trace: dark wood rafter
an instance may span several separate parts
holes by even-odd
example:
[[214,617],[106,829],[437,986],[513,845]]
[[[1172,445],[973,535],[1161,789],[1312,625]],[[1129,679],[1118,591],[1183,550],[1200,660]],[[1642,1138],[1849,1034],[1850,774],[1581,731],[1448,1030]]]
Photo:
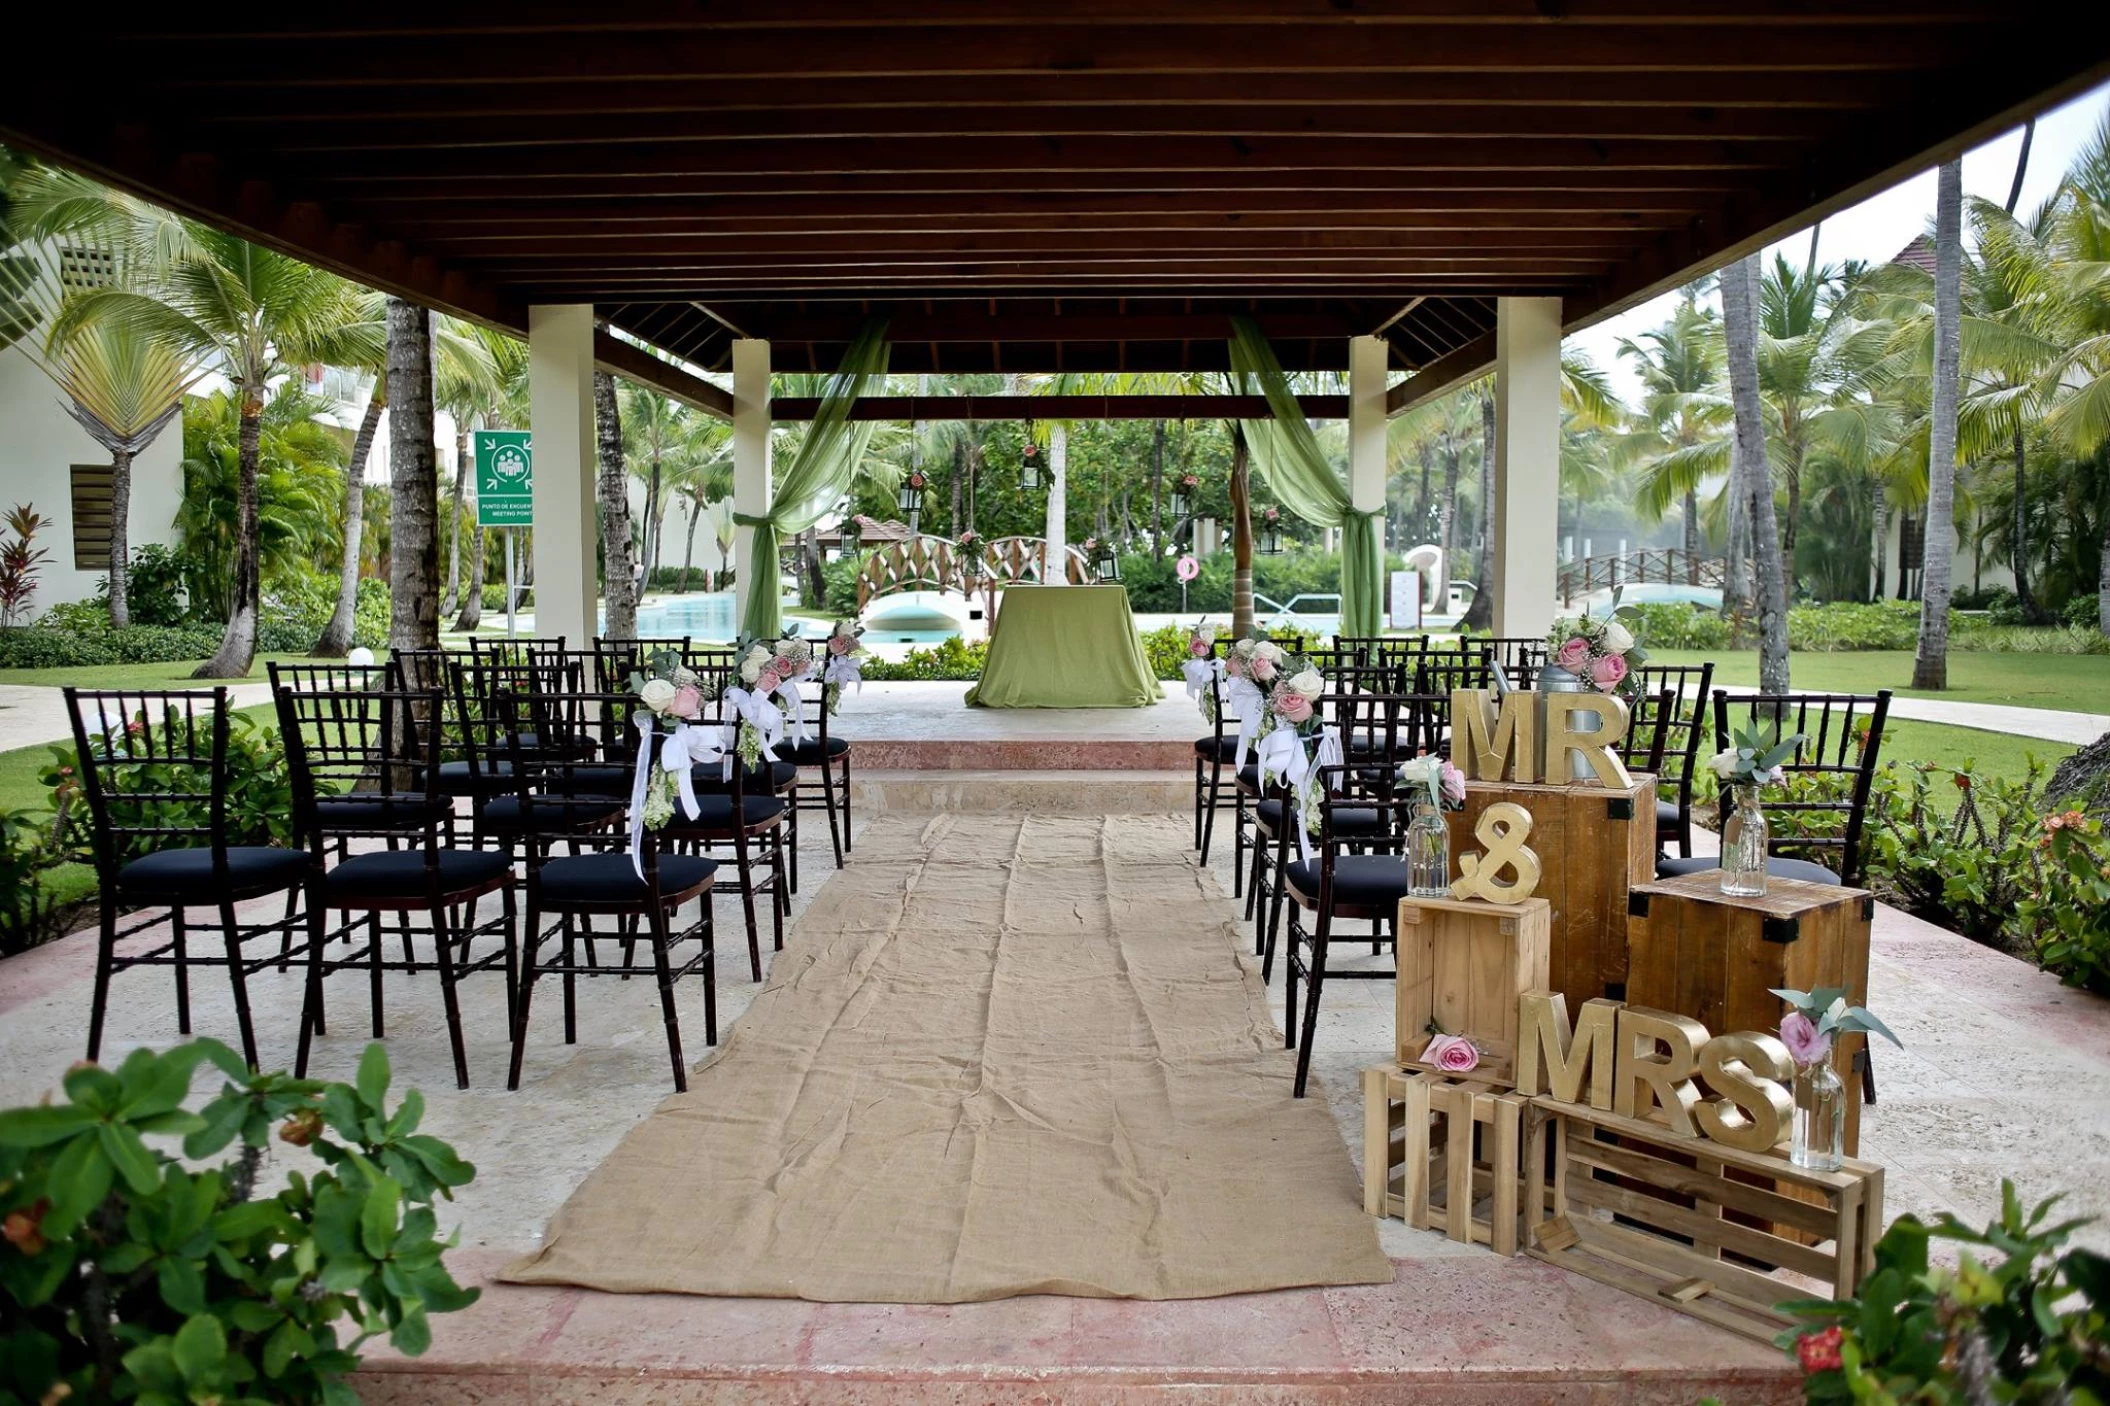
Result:
[[[599,363],[720,414],[724,394],[686,368],[722,371],[738,336],[768,337],[778,371],[831,369],[867,314],[892,314],[896,372],[1220,371],[1230,314],[1257,315],[1288,370],[1342,371],[1348,337],[1377,331],[1406,379],[1389,397],[1395,412],[1485,368],[1499,296],[1559,296],[1570,329],[1600,320],[1926,165],[2110,74],[2110,47],[2048,0],[1761,0],[1698,7],[1681,0],[1233,0],[918,0],[638,0],[610,10],[559,0],[388,12],[314,7],[167,16],[121,9],[99,17],[93,97],[60,70],[15,72],[0,90],[0,138],[388,291],[518,333],[533,302],[591,303],[604,321],[683,365],[604,335]],[[77,43],[68,14],[42,6],[16,19],[23,52]]]
[[[1209,394],[1052,395],[882,396],[861,398],[853,402],[847,417],[855,421],[1048,421],[1273,419],[1265,396]],[[771,419],[780,422],[810,422],[819,410],[818,397],[775,397],[770,402]],[[1297,399],[1310,420],[1347,419],[1347,395],[1305,395]]]
[[596,368],[657,390],[676,400],[724,420],[731,420],[733,400],[729,392],[650,352],[605,332],[597,331],[593,342]]

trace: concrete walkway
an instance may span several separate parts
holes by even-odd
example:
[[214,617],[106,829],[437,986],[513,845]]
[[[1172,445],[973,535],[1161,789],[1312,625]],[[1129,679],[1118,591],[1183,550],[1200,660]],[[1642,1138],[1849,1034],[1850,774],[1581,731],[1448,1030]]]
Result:
[[[1888,714],[1894,719],[1954,726],[2082,746],[2110,732],[2110,714],[2105,714],[1900,696],[1893,696]],[[1725,685],[1723,690],[1733,695],[1753,694],[1757,690],[1747,685]]]
[[[71,726],[61,688],[53,686],[0,684],[0,751],[53,743],[69,737]],[[270,701],[269,683],[256,682],[233,685],[231,691],[235,704],[244,707]]]

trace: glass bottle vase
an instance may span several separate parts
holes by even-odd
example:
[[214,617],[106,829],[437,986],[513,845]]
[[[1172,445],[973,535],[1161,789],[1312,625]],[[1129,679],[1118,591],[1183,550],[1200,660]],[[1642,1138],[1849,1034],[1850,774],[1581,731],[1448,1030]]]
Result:
[[1417,802],[1406,832],[1406,846],[1410,895],[1418,897],[1443,897],[1448,895],[1450,880],[1448,827],[1437,807],[1429,801]]
[[1793,1087],[1794,1103],[1791,1161],[1798,1167],[1819,1171],[1838,1171],[1843,1163],[1845,1090],[1828,1057],[1811,1064],[1797,1066]]
[[1767,888],[1768,826],[1758,800],[1758,789],[1754,786],[1732,787],[1732,801],[1723,818],[1720,839],[1720,891],[1726,895],[1763,896]]

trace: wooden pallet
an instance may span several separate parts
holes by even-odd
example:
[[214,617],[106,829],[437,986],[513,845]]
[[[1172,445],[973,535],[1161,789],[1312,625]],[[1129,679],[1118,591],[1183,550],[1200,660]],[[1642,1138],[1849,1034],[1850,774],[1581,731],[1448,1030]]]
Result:
[[1463,1078],[1514,1088],[1520,995],[1546,987],[1551,905],[1539,897],[1514,905],[1440,898],[1407,898],[1400,902],[1397,925],[1397,1059],[1403,1068],[1439,1072],[1418,1057],[1430,1039],[1428,1028],[1433,1020],[1446,1034],[1470,1038],[1482,1051],[1482,1063]]
[[[1525,1166],[1525,1251],[1532,1256],[1766,1343],[1793,1321],[1774,1307],[1787,1299],[1852,1296],[1873,1268],[1873,1249],[1883,1225],[1883,1170],[1852,1159],[1837,1174],[1803,1170],[1778,1153],[1750,1153],[1672,1134],[1662,1125],[1540,1097],[1529,1101]],[[1774,1227],[1803,1231],[1815,1244],[1774,1233]],[[1793,1188],[1808,1201],[1774,1188]]]
[[[1482,1082],[1457,1080],[1380,1065],[1364,1071],[1365,1121],[1365,1204],[1370,1215],[1401,1218],[1414,1228],[1440,1231],[1459,1244],[1483,1244],[1499,1255],[1514,1256],[1519,1248],[1522,1118],[1528,1100]],[[1475,1215],[1485,1201],[1487,1214]]]

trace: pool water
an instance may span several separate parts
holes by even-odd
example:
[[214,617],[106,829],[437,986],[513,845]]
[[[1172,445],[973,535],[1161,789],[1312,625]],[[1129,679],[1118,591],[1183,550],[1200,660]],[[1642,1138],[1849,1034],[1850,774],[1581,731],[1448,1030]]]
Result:
[[[695,641],[732,641],[738,634],[733,593],[723,592],[673,596],[638,609],[638,636],[646,638],[687,637]],[[864,637],[867,643],[893,643],[926,645],[940,642],[959,634],[957,629],[888,629],[870,628]],[[787,621],[787,625],[803,623],[807,633],[816,632],[811,622]]]

